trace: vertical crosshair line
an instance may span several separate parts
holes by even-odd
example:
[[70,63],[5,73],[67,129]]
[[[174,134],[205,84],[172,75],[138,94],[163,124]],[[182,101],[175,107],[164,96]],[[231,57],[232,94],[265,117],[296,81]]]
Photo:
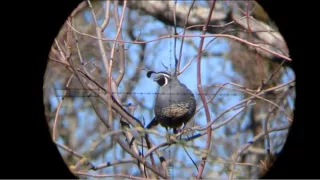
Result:
[[[171,148],[169,145],[168,150],[168,158],[169,160],[168,171],[170,178],[171,179],[173,180],[174,179],[173,168],[174,168],[173,163],[173,156],[171,154]],[[169,41],[169,70],[171,74],[172,67],[172,38],[170,38]],[[166,26],[168,27],[167,31],[172,35],[173,29],[174,28],[170,25]],[[173,101],[172,100],[171,88],[173,87],[169,86],[169,102]],[[168,11],[169,15],[174,18],[173,15],[174,15],[173,11]],[[174,52],[176,50],[174,49],[173,49]],[[171,130],[170,128],[169,132]],[[170,7],[169,3],[168,4]],[[169,7],[168,9],[170,9]]]

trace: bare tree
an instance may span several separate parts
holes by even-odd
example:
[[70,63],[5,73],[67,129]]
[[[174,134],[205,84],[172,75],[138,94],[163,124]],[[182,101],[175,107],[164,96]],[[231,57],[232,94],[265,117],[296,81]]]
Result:
[[[69,16],[55,40],[49,56],[44,85],[44,99],[47,119],[52,131],[52,137],[73,173],[81,177],[146,179],[153,178],[230,178],[257,178],[265,173],[272,164],[285,141],[288,129],[292,123],[295,94],[295,79],[286,43],[274,24],[259,4],[253,1],[94,1],[88,0],[81,3]],[[149,70],[174,72],[179,74],[179,79],[189,87],[197,97],[197,111],[193,119],[179,134],[173,135],[160,126],[150,130],[144,128],[154,116],[153,110],[157,87],[145,74]]]

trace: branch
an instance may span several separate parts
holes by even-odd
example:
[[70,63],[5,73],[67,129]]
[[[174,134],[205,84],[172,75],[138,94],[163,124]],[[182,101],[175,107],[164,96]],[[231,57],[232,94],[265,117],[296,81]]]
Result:
[[[71,62],[73,61],[68,62],[66,58],[62,52],[60,53],[62,61],[65,64],[69,65],[71,72],[75,73],[75,75],[78,79],[81,85],[86,91],[90,90],[96,94],[103,100],[107,103],[108,99],[106,94],[103,94],[96,89],[90,81],[86,83],[83,82],[83,79],[80,78],[81,75]],[[127,145],[120,140],[118,136],[116,136],[116,139],[122,148],[138,160],[144,165],[163,178],[166,178],[167,176],[161,172],[156,169],[155,169],[141,157],[127,146]],[[111,97],[113,102],[115,102],[111,104],[112,106],[120,114],[122,113],[123,117],[126,118],[131,117],[127,120],[130,122],[137,128],[139,128],[139,127],[143,129],[143,127],[140,121],[134,117],[133,117],[114,99],[112,95]],[[106,126],[106,127],[112,131],[114,131],[113,130],[108,122],[103,120],[102,116],[100,115],[99,111],[97,111],[95,107],[94,109],[98,116]],[[103,89],[106,93],[102,86],[98,86],[98,83],[97,83],[88,76],[85,72],[80,71],[83,75],[90,80],[92,80],[91,82],[95,82],[95,85],[99,88]],[[89,99],[93,106],[93,104],[92,99],[89,96]]]
[[[257,97],[260,97],[260,95],[268,92],[276,90],[282,88],[287,85],[291,84],[294,80],[292,80],[287,83],[285,83],[281,85],[264,90],[257,94],[250,93],[249,91],[243,91],[250,94],[251,96],[237,103],[224,111],[217,116],[214,120],[209,123],[204,127],[203,128],[195,127],[194,127],[190,129],[197,130],[204,130],[210,126],[219,118],[226,113],[231,111],[235,108],[241,104],[243,104]],[[219,127],[223,125],[224,124],[226,124],[226,122],[222,122],[219,124],[223,124],[217,126]],[[288,120],[292,119],[291,117],[287,117]],[[275,107],[279,107],[277,104]],[[221,86],[224,88],[227,88],[223,86]],[[241,88],[240,91],[242,91]],[[287,116],[286,113],[285,115]],[[273,104],[275,104],[274,102]],[[242,111],[241,109],[240,111]]]
[[80,172],[72,172],[78,175],[87,176],[87,177],[102,178],[113,177],[117,179],[121,178],[125,178],[139,180],[147,180],[144,178],[138,177],[130,175],[122,174],[101,174],[95,175],[97,174],[91,174]]
[[112,1],[106,1],[106,7],[104,20],[101,26],[102,33],[103,31],[104,33],[104,31],[106,27],[109,23],[110,17],[110,2]]
[[[284,113],[286,116],[288,120],[292,121],[293,118],[288,115],[283,108],[282,108],[276,103],[272,102],[272,101],[262,97],[259,95],[262,95],[267,92],[263,91],[258,94],[255,94],[250,92],[246,90],[240,89],[236,89],[239,91],[241,91],[253,96],[266,102],[267,102],[280,110],[280,112]],[[222,86],[223,88],[228,89],[232,89],[227,87]],[[284,83],[287,84],[289,83]]]
[[[210,121],[210,115],[206,101],[201,85],[201,55],[204,42],[204,37],[201,37],[200,43],[198,51],[197,69],[197,85],[203,105],[205,109],[206,119],[208,124]],[[210,126],[207,128],[208,138],[206,142],[206,148],[205,146],[206,152],[203,156],[201,161],[200,166],[197,177],[197,179],[200,179],[204,170],[206,162],[208,152],[209,152],[211,141],[211,135],[212,129],[211,131],[211,126]],[[205,35],[207,28],[208,25],[210,21],[216,1],[214,0],[207,18],[207,20],[204,27],[203,26],[202,35]]]
[[[58,119],[60,109],[62,105],[62,103],[67,92],[68,91],[64,91],[64,92],[60,101],[57,107],[57,110],[55,116],[53,130],[53,135],[52,133],[53,141],[57,140],[56,139],[56,130]],[[66,84],[67,89],[68,88],[70,83],[74,76],[74,74],[72,74],[68,80]]]
[[[102,41],[102,32],[101,28],[98,24],[97,19],[95,13],[95,11],[92,6],[90,0],[87,0],[87,2],[89,6],[91,9],[92,14],[94,21],[94,22],[96,26],[96,31],[98,42],[100,52],[102,56],[102,60],[104,65],[105,71],[106,72],[108,72],[109,66],[109,65],[106,53],[103,42]],[[71,28],[73,28],[72,25]]]
[[135,158],[142,164],[149,168],[149,169],[163,178],[167,179],[167,175],[162,173],[162,172],[157,169],[153,168],[153,166],[146,161],[145,158],[143,158],[139,155],[134,152],[131,148],[120,140],[118,136],[115,137],[115,138],[118,142],[121,147],[129,153]]
[[[249,145],[251,145],[256,142],[260,140],[260,139],[266,135],[266,132],[263,132],[259,134],[253,138],[253,140],[247,142],[247,143],[240,147],[240,148],[237,152],[233,160],[233,163],[232,163],[230,172],[229,177],[230,180],[233,179],[233,172],[235,163],[242,152],[243,152],[251,146]],[[290,128],[291,124],[290,122],[288,125],[281,127],[270,129],[267,133],[275,132],[277,131],[288,130]]]
[[[266,48],[261,45],[247,41],[236,36],[225,34],[212,34],[208,35],[165,35],[155,39],[147,41],[122,41],[118,40],[117,42],[132,44],[144,44],[154,42],[156,42],[163,39],[179,37],[182,38],[182,37],[187,38],[202,37],[200,38],[207,37],[222,37],[227,38],[238,41],[252,47],[258,48],[269,53],[273,55],[284,59],[287,61],[291,62],[293,60],[292,59],[286,56],[273,51]],[[71,27],[74,31],[84,36],[90,37],[91,38],[100,40],[105,41],[115,42],[116,40],[104,38],[95,37],[95,36],[89,34],[83,33],[77,30],[73,27]]]
[[[168,13],[162,13],[167,11],[168,7],[172,9],[174,5],[172,1],[129,1],[128,7],[132,9],[140,10],[145,13],[152,16],[158,20],[168,25],[174,24],[172,19]],[[242,22],[238,20],[242,16],[241,12],[236,8],[225,8],[225,1],[218,1],[215,11],[215,16],[211,19],[210,24],[214,24],[218,27],[220,24],[224,24],[229,21],[235,21],[238,23],[233,23],[229,28],[236,29],[247,29],[247,21],[243,18]],[[279,32],[275,32],[273,33],[255,33],[254,38],[258,41],[262,41],[269,42],[274,46],[279,46],[282,50],[289,51],[285,43],[283,38]],[[191,26],[199,24],[205,24],[207,18],[206,16],[209,11],[209,7],[207,6],[196,4],[193,8],[191,12],[192,16],[188,22],[188,25]],[[188,4],[177,4],[176,12],[177,26],[183,28],[184,24],[183,18],[187,17],[188,10]],[[250,21],[251,32],[260,31],[258,30],[265,29],[269,31],[269,32],[274,31],[273,27],[267,24],[269,22],[260,21],[250,16],[254,21]],[[220,31],[220,28],[210,28],[206,31],[213,34],[215,34]],[[270,59],[274,58],[271,56],[262,51],[257,51],[260,55],[269,57]],[[242,3],[241,1],[234,3]],[[237,36],[241,36],[238,33]],[[285,54],[288,56],[288,53]]]
[[[120,69],[118,73],[117,77],[115,81],[117,87],[118,87],[120,83],[124,76],[125,68],[125,62],[124,49],[124,45],[122,42],[119,46],[120,57],[119,58],[119,65]],[[125,12],[127,1],[124,1],[124,3],[120,20],[120,24],[119,21],[119,17],[118,10],[117,6],[114,7],[116,7],[114,11],[115,11],[115,21],[118,27],[117,32],[116,38],[118,39],[118,36],[120,41],[123,41],[122,32],[122,26],[125,13]],[[113,57],[112,55],[111,60]]]
[[91,167],[89,168],[95,170],[96,168],[97,167],[90,162],[91,161],[86,160],[86,158],[79,153],[64,145],[60,144],[55,141],[53,142],[59,147],[68,152],[72,155],[73,155],[78,158],[81,159],[85,159],[86,164],[87,164]]
[[[268,123],[270,119],[271,114],[276,112],[276,107],[274,107],[271,109],[270,107],[269,112],[266,118],[264,126],[264,130],[266,135],[267,143],[267,151],[268,155],[270,155],[272,151],[271,148],[271,143],[268,131],[269,130]],[[285,99],[288,94],[289,94],[290,90],[290,88],[288,91],[284,93],[282,97],[280,97],[278,102],[276,103],[278,104]],[[279,111],[281,110],[279,109],[278,109]]]
[[138,161],[135,159],[121,159],[123,160],[118,160],[111,162],[104,163],[96,166],[97,171],[98,169],[102,169],[108,167],[110,167],[116,165],[130,163],[135,163]]
[[[178,75],[182,74],[191,64],[193,61],[195,59],[200,55],[198,54],[194,56],[194,58],[189,61],[183,68],[180,72],[178,70]],[[214,38],[208,42],[204,48],[201,53],[204,53],[207,49],[207,48],[211,43],[217,39],[217,37]]]
[[[177,72],[180,72],[178,71],[179,67],[179,60],[177,59],[176,52],[176,46],[177,38],[174,38],[174,49],[173,47],[174,51],[175,67],[175,69],[174,74],[177,75]],[[174,35],[177,35],[177,31],[176,18],[176,10],[177,0],[175,0],[174,3],[173,13],[174,29]]]
[[[183,35],[182,33],[183,37],[185,35],[185,32],[186,30],[189,17],[192,7],[194,6],[195,0],[193,0],[192,4],[190,5],[187,15],[187,19],[186,17],[184,26],[183,30]],[[184,37],[182,38],[181,42],[181,44],[180,48],[179,57],[177,65],[176,73],[179,73],[181,59],[182,55],[182,51],[184,42]],[[183,72],[182,70],[181,74]]]

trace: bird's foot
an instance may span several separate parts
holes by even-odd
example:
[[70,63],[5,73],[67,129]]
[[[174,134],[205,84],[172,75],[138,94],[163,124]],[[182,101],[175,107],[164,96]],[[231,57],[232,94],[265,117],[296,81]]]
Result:
[[174,134],[168,133],[166,135],[167,142],[177,141],[176,140],[176,138]]
[[[177,133],[176,134],[180,133],[184,130],[183,129],[179,129],[181,128],[177,129]],[[182,134],[181,134],[178,139],[181,140],[182,136]]]

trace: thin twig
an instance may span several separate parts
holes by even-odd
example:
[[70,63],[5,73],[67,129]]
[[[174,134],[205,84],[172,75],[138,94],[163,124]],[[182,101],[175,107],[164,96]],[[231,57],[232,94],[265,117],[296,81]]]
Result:
[[[270,109],[265,121],[264,127],[265,135],[266,133],[267,145],[267,151],[268,155],[270,155],[272,151],[271,148],[271,143],[269,133],[267,133],[269,129],[268,124],[268,123],[270,119],[271,114],[274,113],[275,113],[276,109],[276,107],[272,107],[274,108]],[[290,88],[288,91],[284,93],[282,97],[281,97],[277,103],[278,104],[289,94],[290,90]]]
[[[83,60],[79,45],[78,40],[77,34],[73,31],[74,39],[75,37],[76,46],[79,58],[81,65],[84,70],[85,73],[90,74],[87,69],[86,66],[86,64],[90,62],[89,60],[87,63],[84,63],[84,60]],[[73,22],[71,18],[70,19],[70,20],[73,25]]]
[[151,152],[153,152],[161,147],[166,146],[171,144],[168,142],[164,142],[159,144],[155,146],[154,146],[148,150],[148,153],[147,151],[144,157],[147,157],[153,153]]
[[[126,7],[127,3],[127,1],[125,0],[123,4],[121,16],[119,21],[118,4],[117,0],[114,3],[114,15],[116,26],[117,24],[116,30],[117,32],[115,38],[116,40],[123,40],[122,37],[122,26],[125,14]],[[124,75],[124,66],[125,62],[124,57],[124,49],[123,44],[120,44],[121,48],[119,48],[121,57],[119,57],[120,59],[119,66],[120,64],[120,70],[117,78],[115,82],[117,88],[122,79]],[[108,75],[108,84],[109,92],[111,92],[111,82],[112,76],[111,78],[115,49],[118,43],[116,41],[113,45],[111,50],[111,54]],[[134,138],[131,132],[126,131],[124,134],[126,138],[126,139],[130,140],[129,143]],[[138,154],[140,154],[140,153],[135,141],[134,141],[131,146],[134,151]],[[147,171],[146,170],[145,168],[142,164],[138,163],[138,166],[141,172],[142,173]],[[109,112],[111,112],[111,93],[109,93],[110,98],[109,99],[110,103],[108,105]],[[128,130],[130,127],[128,125],[124,125],[124,123],[122,123],[122,128]],[[145,177],[148,178],[147,174],[145,173]],[[110,113],[110,117],[112,117],[111,115]]]
[[[183,68],[179,73],[178,71],[178,75],[182,74],[191,64],[195,58],[196,59],[199,55],[200,54],[196,54],[193,58],[193,59],[190,60]],[[219,37],[216,37],[212,39],[206,44],[205,49],[204,47],[201,53],[207,52],[206,51],[207,49],[210,44],[218,38]],[[223,33],[225,32],[220,32]]]
[[87,177],[102,178],[112,177],[117,179],[121,178],[125,178],[137,180],[148,180],[145,178],[143,178],[135,176],[124,174],[97,174],[99,175],[95,174],[90,174],[82,172],[72,172],[78,175],[87,176]]
[[[132,78],[131,78],[130,77],[129,81],[134,79],[131,79],[133,78],[136,78],[142,69],[143,70],[145,69],[143,68],[138,68],[143,64],[144,60],[144,54],[146,46],[146,44],[140,44],[141,48],[141,50],[139,54],[139,64],[137,68],[136,66],[136,71],[134,72]],[[168,177],[167,163],[166,160],[162,154],[160,152],[156,151],[156,153],[158,157],[162,167]],[[149,131],[147,130],[145,130],[145,136],[144,136],[147,146],[148,149],[150,149],[155,145],[149,137],[147,133],[149,133]],[[135,41],[139,39],[141,34],[142,33],[140,33],[137,38],[133,33],[131,28],[129,30],[129,35],[131,39],[135,39]],[[151,162],[153,167],[156,168],[156,165],[154,159],[153,154],[150,155]],[[133,19],[128,19],[127,21],[129,22],[128,27],[131,27],[133,26]],[[141,145],[142,147],[142,156],[144,156],[144,152],[143,151],[144,149],[143,140]],[[129,93],[132,89],[127,89]],[[157,135],[160,135],[157,131],[153,131],[158,133]],[[128,16],[128,18],[130,17],[132,16]],[[158,179],[158,176],[157,177]]]
[[121,147],[129,153],[135,158],[142,164],[149,168],[152,171],[163,178],[167,179],[167,175],[165,174],[161,171],[157,169],[154,169],[153,166],[146,161],[145,158],[144,158],[137,154],[125,143],[120,140],[118,136],[115,137],[115,138],[118,142]]
[[[233,163],[236,165],[251,166],[259,168],[263,168],[261,167],[258,165],[257,165],[250,163]],[[222,160],[220,159],[217,161],[221,161],[221,163],[225,163],[232,164],[233,162]]]
[[103,135],[102,136],[100,139],[101,140],[97,140],[90,145],[89,151],[91,151],[91,152],[95,150],[107,137],[117,135],[124,132],[124,130],[117,130],[113,131],[110,131]]
[[104,163],[96,166],[97,171],[98,169],[102,169],[104,168],[113,166],[121,164],[134,163],[138,162],[137,161],[136,159],[121,159],[123,160],[118,160],[111,162]]
[[[232,24],[236,22],[236,20],[234,20],[225,24],[219,25],[208,25],[207,27],[222,28],[223,28]],[[194,25],[186,27],[186,29],[190,29],[200,27],[202,28],[204,25],[205,24],[200,24],[198,25]],[[245,18],[245,16],[242,17],[237,20],[241,20]]]
[[[207,123],[211,122],[210,121],[210,114],[208,109],[208,105],[207,105],[205,96],[203,95],[203,91],[201,85],[201,54],[204,42],[204,37],[201,37],[200,43],[198,51],[199,57],[198,55],[197,66],[197,84],[198,90],[200,94],[201,99],[204,106],[206,117]],[[197,179],[200,179],[204,170],[208,153],[210,148],[211,140],[211,132],[212,134],[211,126],[210,126],[207,128],[208,138],[206,142],[206,145],[205,150],[206,148],[206,153],[203,154],[202,158],[198,172]],[[209,24],[213,11],[213,10],[215,6],[216,0],[214,0],[209,12],[208,17],[202,31],[202,35],[205,35],[207,29],[207,25]]]
[[213,127],[212,126],[212,130],[218,129],[219,128],[231,121],[239,114],[245,110],[248,106],[248,105],[242,108],[235,114],[226,120],[218,124]]
[[83,1],[77,6],[78,7],[74,9],[70,16],[73,17],[79,12],[81,11],[79,10],[85,9],[83,8],[87,7],[87,3],[84,1]]
[[[254,143],[258,141],[267,134],[264,133],[266,132],[263,132],[259,134],[254,137],[253,140],[249,141],[241,147],[240,148],[237,152],[235,156],[231,165],[231,170],[229,171],[231,171],[229,175],[229,178],[230,180],[233,179],[234,164],[237,160],[241,153],[245,151],[247,149]],[[290,122],[288,125],[281,127],[270,129],[267,133],[275,132],[277,131],[288,130],[290,128],[291,124]]]
[[[219,87],[219,88],[207,102],[207,104],[211,102],[218,94],[220,90],[224,87],[229,84],[239,87],[242,89],[244,89],[248,90],[248,89],[240,85],[235,84],[237,83],[228,82],[226,83],[225,83],[222,85],[213,85],[218,87]],[[196,110],[196,113],[202,109],[204,107],[202,106],[200,107]],[[237,90],[239,89],[235,89],[233,90]],[[207,93],[206,95],[208,95]]]
[[[94,10],[90,1],[91,0],[87,0],[87,2],[89,6],[91,9],[92,14],[94,22],[96,27],[96,31],[98,42],[98,44],[102,59],[105,71],[106,72],[108,72],[109,68],[109,65],[106,51],[105,50],[104,45],[102,41],[102,33],[101,28],[98,24],[97,19],[95,14],[95,10]],[[74,28],[69,24],[71,26],[72,30]]]
[[[232,106],[221,113],[212,121],[211,122],[206,124],[206,126],[202,128],[198,127],[193,127],[189,129],[193,130],[204,130],[210,126],[219,118],[224,114],[231,111],[235,108],[241,104],[243,104],[248,102],[257,96],[261,95],[261,94],[276,90],[277,89],[283,88],[285,86],[295,81],[293,80],[292,80],[288,82],[275,87],[270,88],[260,92],[261,93],[256,94],[252,94],[252,96],[245,99],[233,105]],[[230,121],[230,119],[234,117],[233,115],[231,118],[218,124],[211,129],[216,129],[220,127],[224,124],[225,124]],[[207,133],[203,133],[199,135],[196,135],[197,137],[205,134]],[[239,113],[243,110],[241,110],[237,113]],[[181,134],[179,133],[178,133],[177,136]],[[249,104],[245,105],[247,106]]]
[[[53,140],[57,139],[56,138],[56,130],[58,119],[59,112],[62,105],[63,100],[65,95],[66,95],[66,91],[65,91],[58,105],[56,115],[55,113],[55,117],[53,129]],[[66,57],[61,48],[57,40],[55,38],[55,43],[60,53],[61,57],[63,57],[64,62],[67,64],[69,64],[66,59]],[[67,86],[69,86],[70,83],[72,78],[73,78],[73,74],[69,79],[66,85]]]
[[98,44],[99,48],[102,58],[103,63],[105,70],[106,73],[108,73],[108,81],[106,89],[108,89],[107,100],[108,98],[108,121],[110,125],[111,125],[113,121],[112,120],[111,101],[111,77],[109,76],[112,66],[112,59],[109,60],[110,64],[109,65],[108,61],[104,45],[102,42],[101,37],[102,39],[102,32],[101,28],[98,24],[97,19],[95,14],[95,10],[94,10],[90,1],[91,0],[87,0],[87,2],[89,6],[91,9],[92,14],[96,28],[95,27],[97,36],[100,40],[98,40]]
[[[288,115],[279,105],[275,103],[270,100],[267,99],[260,96],[261,94],[265,94],[263,93],[259,93],[260,95],[253,93],[250,92],[242,89],[238,89],[238,91],[241,91],[251,95],[257,98],[267,102],[272,105],[276,107],[281,111],[279,112],[283,112],[288,119],[292,120],[293,118]],[[228,89],[233,89],[231,88],[230,88],[222,86],[223,88]]]
[[[116,139],[120,146],[126,151],[130,154],[140,162],[157,174],[161,176],[162,178],[166,178],[167,176],[160,171],[159,171],[156,169],[155,169],[141,157],[127,146],[125,143],[120,140],[118,136],[116,136]],[[112,103],[112,107],[116,109],[119,113],[120,114],[129,121],[133,123],[135,127],[137,127],[138,129],[139,124],[142,129],[142,124],[138,119],[137,122],[140,122],[140,123],[136,124],[135,121],[131,121],[136,118],[130,116],[130,114],[123,109],[121,105],[119,105],[117,101],[114,100],[115,103]],[[87,90],[89,89],[90,90],[101,97],[104,100],[106,100],[106,96],[102,96],[102,94],[97,91],[92,86],[92,84],[88,83],[84,83],[80,77],[80,74],[77,69],[75,69],[73,64],[71,64],[70,67],[75,74],[83,88]],[[108,129],[113,130],[110,125],[106,121],[102,121],[106,126]],[[62,57],[62,61],[67,62],[67,64],[69,64],[68,62],[62,54],[61,57]],[[99,112],[94,108],[95,111],[100,118],[102,118],[102,117]],[[89,99],[93,105],[92,99],[90,97]],[[85,77],[89,78],[89,76],[85,76]]]
[[267,152],[269,156],[271,152],[271,145],[269,133],[267,133],[269,128],[268,125],[270,124],[268,124],[270,117],[272,113],[275,109],[275,106],[272,111],[270,107],[269,112],[266,118],[264,126],[264,130],[266,135],[267,143]]
[[62,61],[67,64],[69,64],[66,57],[61,48],[57,40],[55,38],[55,43],[59,51],[61,58],[62,56]]
[[[116,80],[115,78],[115,83],[117,87],[118,87],[120,83],[124,76],[125,68],[125,62],[124,49],[124,45],[122,42],[119,46],[119,56],[120,54],[119,61],[119,70]],[[120,20],[120,24],[119,21],[119,19],[118,8],[115,8],[114,13],[115,11],[115,21],[118,27],[117,32],[116,38],[119,38],[120,41],[123,41],[122,33],[122,29],[123,19],[124,19],[127,2],[126,0],[125,0],[123,5],[122,12]],[[111,53],[111,59],[113,59],[114,53]],[[115,48],[115,43],[114,46]],[[118,6],[114,6],[116,7]]]
[[[73,64],[68,64],[72,62],[73,61],[68,62],[65,57],[63,53],[61,53],[61,61],[69,65],[71,72],[75,73],[75,75],[78,79],[81,85],[85,90],[89,90],[93,92],[103,99],[101,100],[108,101],[106,97],[100,92],[93,87],[93,84],[89,83],[84,83],[80,77],[79,69],[76,69]],[[135,158],[141,163],[145,165],[155,173],[162,177],[163,178],[167,178],[167,175],[162,173],[162,172],[157,169],[153,168],[150,164],[146,162],[144,158],[143,158],[138,154],[132,150],[131,151],[130,147],[120,140],[118,136],[116,136],[116,140],[123,149],[130,154]],[[112,108],[113,108],[129,122],[135,126],[133,127],[140,128],[138,127],[143,128],[143,127],[140,121],[134,117],[129,114],[115,99],[113,99]],[[106,126],[106,127],[112,131],[114,131],[113,130],[106,120],[104,121],[100,113],[95,109],[97,108],[93,108],[97,114],[98,116]],[[84,72],[80,71],[85,77],[91,80],[89,76]],[[98,86],[98,82],[97,84],[94,84],[105,91],[102,86]],[[92,100],[93,99],[89,98],[89,99],[93,105]]]
[[[267,30],[264,32],[268,32],[268,33],[279,41],[280,41],[284,44],[286,44],[286,41],[285,43],[284,39],[279,38],[279,37],[274,35],[272,32],[279,32],[268,28],[264,26],[263,27]],[[250,15],[250,19],[258,23],[262,26],[263,22],[259,21],[255,19],[251,16]],[[256,31],[251,31],[254,32],[258,32]]]
[[[100,52],[102,56],[103,63],[105,68],[105,70],[108,74],[108,79],[107,88],[109,93],[107,94],[108,110],[108,114],[109,124],[113,123],[112,122],[112,113],[111,108],[113,104],[112,101],[111,92],[114,92],[110,89],[112,88],[111,83],[112,80],[111,75],[112,67],[113,63],[113,59],[115,48],[117,42],[118,36],[119,36],[122,25],[124,14],[125,9],[126,5],[126,1],[124,2],[123,13],[121,18],[119,27],[116,28],[118,28],[115,40],[116,42],[116,43],[114,43],[112,48],[111,51],[111,57],[109,63],[109,65],[104,47],[104,46],[101,39],[102,39],[102,34],[101,27],[98,25],[96,15],[95,17],[95,12],[91,4],[90,0],[87,0],[88,4],[92,11],[93,18],[96,26],[96,32],[99,39],[98,44],[99,44]],[[156,173],[158,172],[154,170]],[[117,142],[120,143],[120,141]],[[138,153],[137,150],[136,153]]]
[[[60,101],[57,107],[57,110],[55,116],[53,130],[53,134],[52,136],[54,142],[56,139],[56,133],[58,118],[61,106],[62,106],[62,103],[67,92],[68,91],[64,91],[64,92]],[[74,74],[72,74],[68,80],[66,84],[67,89],[68,88],[70,83],[74,76]]]
[[196,168],[198,172],[198,166],[197,165],[188,152],[184,146],[183,147],[183,148],[185,151],[187,155],[192,162],[195,167],[196,167]]
[[[238,103],[237,103],[231,107],[227,109],[221,113],[213,120],[206,124],[205,127],[194,127],[190,129],[195,130],[201,131],[205,130],[209,127],[220,118],[220,117],[228,112],[233,111],[236,106],[240,106],[239,105],[244,103],[250,100],[249,98],[248,98],[244,100]],[[245,109],[245,107],[244,107],[241,109],[234,115],[228,119],[224,121],[223,121],[217,125],[213,127],[212,126],[212,130],[217,129],[231,121],[233,119]]]
[[87,164],[91,167],[89,168],[95,170],[96,168],[95,164],[94,166],[93,163],[87,160],[86,157],[83,156],[79,153],[64,145],[60,144],[55,141],[54,142],[55,144],[62,149],[68,152],[72,155],[73,155],[78,158],[80,159],[84,159],[86,160],[86,164]]
[[[175,65],[175,69],[174,74],[176,75],[178,71],[179,67],[178,66],[178,62],[179,62],[177,57],[176,54],[176,46],[177,38],[174,38],[174,51]],[[176,16],[176,8],[177,0],[174,1],[173,13],[174,29],[174,35],[177,35],[177,31]]]
[[[183,38],[182,36],[181,42],[179,56],[177,67],[176,73],[179,73],[180,71],[180,66],[182,54],[183,47],[184,41],[184,37]],[[186,19],[185,18],[185,22],[183,30],[183,35],[182,33],[183,37],[185,35],[187,23],[188,23],[189,16],[192,8],[195,2],[195,0],[193,0],[193,1],[189,8]],[[183,71],[180,73],[181,74]]]
[[[178,37],[180,38],[184,37],[185,38],[192,38],[197,37],[195,38],[202,37],[200,38],[207,37],[222,37],[232,39],[240,42],[253,47],[258,48],[265,51],[270,53],[274,55],[284,59],[290,62],[292,61],[292,59],[286,56],[273,51],[266,48],[258,44],[252,43],[238,37],[232,35],[224,34],[211,34],[207,35],[165,35],[152,40],[146,41],[122,41],[118,40],[117,42],[132,44],[144,44],[154,42],[156,42],[163,39]],[[74,31],[84,36],[90,37],[96,39],[103,41],[109,41],[113,42],[117,40],[96,37],[94,36],[89,34],[83,33],[77,30],[73,27],[71,27]]]
[[110,18],[110,2],[112,2],[108,0],[107,2],[106,0],[106,7],[104,20],[101,26],[101,30],[103,33],[105,29],[109,22]]
[[[246,0],[246,12],[244,13],[246,17],[247,26],[249,37],[249,42],[253,42],[254,44],[254,41],[252,35],[252,31],[250,25],[249,16],[251,12],[249,12],[249,9],[248,4],[249,6],[248,0]],[[262,68],[261,59],[258,59],[257,57],[258,53],[256,48],[254,48],[255,58],[258,68],[258,72],[259,72],[261,82],[263,82],[264,78],[264,73]]]
[[60,144],[55,141],[54,142],[57,146],[70,153],[70,154],[75,156],[76,157],[82,159],[80,158],[84,158],[82,155],[74,150],[73,150],[70,148],[64,145]]

